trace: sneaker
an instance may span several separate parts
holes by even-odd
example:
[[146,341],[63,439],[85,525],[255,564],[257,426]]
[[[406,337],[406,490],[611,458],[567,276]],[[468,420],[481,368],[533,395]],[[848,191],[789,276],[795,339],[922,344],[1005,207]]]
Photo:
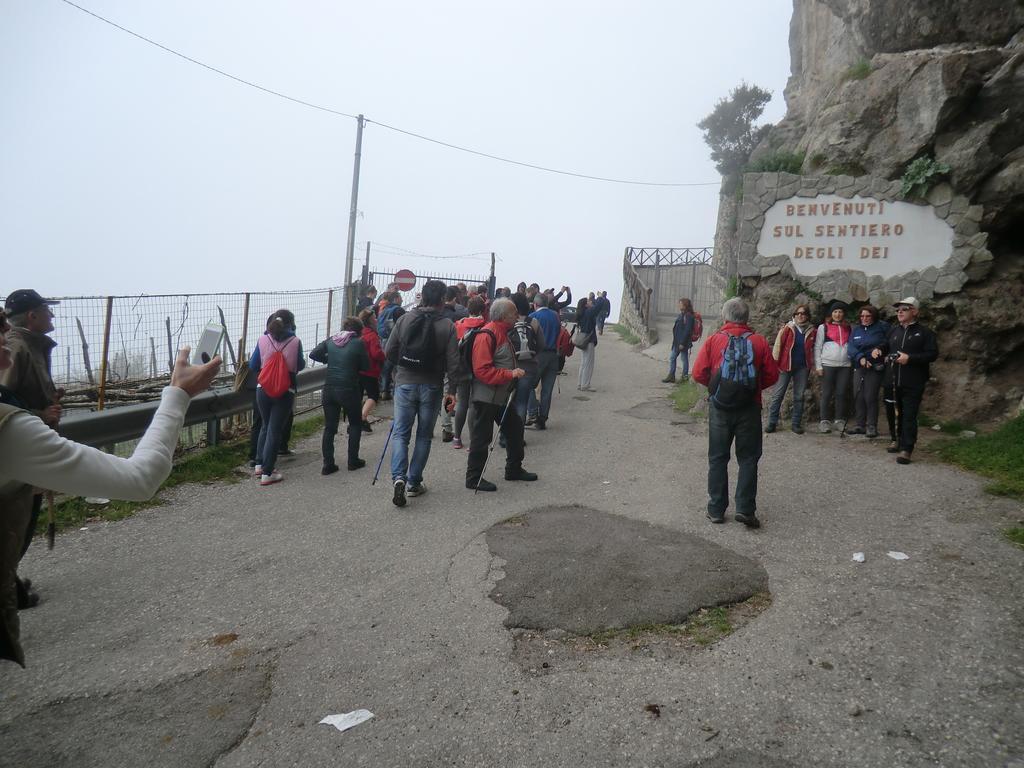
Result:
[[707,518],[714,524],[721,524],[725,523],[725,518],[723,513],[714,514],[710,511],[706,513]]
[[278,455],[281,456],[290,456],[294,455],[294,452],[286,447],[279,450]]
[[406,504],[406,482],[401,479],[394,481],[393,504],[398,507],[404,507]]
[[588,392],[597,392],[597,390],[596,389],[589,386],[585,387],[581,387],[581,391]]
[[845,428],[846,424],[846,420],[838,420],[838,419],[834,421],[833,426],[834,431],[838,432],[842,432]]
[[772,423],[768,423],[764,428],[764,432],[768,434],[776,432],[776,424]]
[[898,454],[896,458],[896,463],[903,465],[907,465],[911,463],[911,452],[906,450],[901,450]]
[[525,426],[531,426],[535,424],[537,420],[536,415],[528,415],[525,422]]
[[663,383],[675,383],[676,380],[674,375],[668,375],[660,381]]
[[407,490],[407,495],[410,497],[416,497],[425,494],[427,491],[425,484],[421,482],[421,483],[410,485]]
[[856,426],[846,431],[848,435],[859,435],[866,434],[865,428],[858,426]]
[[899,452],[899,447],[897,441],[893,440],[887,445],[886,452],[891,454]]
[[452,431],[446,430],[442,430],[442,442],[447,443],[452,442],[454,436]]
[[282,474],[275,470],[270,474],[261,474],[260,486],[267,486],[281,482],[284,479]]
[[819,424],[819,434],[828,434],[831,430],[830,422],[827,420],[821,420]]
[[794,424],[791,428],[791,430],[794,434],[801,435],[805,433],[804,427],[798,424]]
[[875,439],[879,437],[879,434],[876,428],[868,427],[866,430],[866,437],[870,439]]
[[508,481],[536,481],[539,476],[535,473],[524,470],[520,466],[520,468],[509,470],[511,469],[505,469],[505,479]]
[[538,417],[535,423],[535,429],[540,430],[546,430],[546,423],[547,419],[542,417]]
[[494,492],[497,490],[497,486],[493,483],[484,479],[480,479],[478,483],[475,483],[467,481],[466,486],[467,488],[475,491],[488,492]]
[[256,479],[260,479],[262,476],[262,466],[259,464],[255,464],[253,468],[253,477]]
[[347,469],[350,471],[358,470],[366,466],[366,461],[360,458],[356,458],[347,462]]
[[735,520],[743,524],[749,528],[755,529],[760,527],[760,522],[754,513],[748,515],[737,512],[734,516]]
[[361,422],[361,428],[363,433],[372,433],[372,428],[370,424],[366,419]]
[[464,447],[462,441],[459,437],[453,437],[452,446],[455,449],[461,449]]
[[322,475],[329,475],[335,473],[339,471],[339,466],[334,463],[323,465],[321,472]]

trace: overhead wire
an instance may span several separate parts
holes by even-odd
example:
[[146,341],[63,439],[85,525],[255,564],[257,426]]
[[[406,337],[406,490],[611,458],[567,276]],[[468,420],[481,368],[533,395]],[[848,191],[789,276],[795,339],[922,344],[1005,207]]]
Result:
[[[443,147],[500,162],[549,173],[595,181],[640,186],[663,187],[685,187],[718,186],[721,182],[656,182],[608,177],[575,172],[535,164],[477,150],[424,135],[363,116],[364,122],[373,124],[385,129]],[[121,25],[70,0],[60,0],[65,4],[138,39],[184,60],[239,83],[308,108],[351,119],[358,120],[359,116],[301,99],[245,79],[191,57]]]

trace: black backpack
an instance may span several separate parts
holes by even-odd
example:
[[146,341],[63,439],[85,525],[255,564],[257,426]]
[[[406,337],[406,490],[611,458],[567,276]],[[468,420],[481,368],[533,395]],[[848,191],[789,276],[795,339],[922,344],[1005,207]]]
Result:
[[469,329],[464,335],[459,344],[459,355],[463,368],[468,374],[471,379],[473,375],[473,370],[472,353],[473,345],[477,337],[482,334],[487,334],[496,342],[496,337],[492,331],[481,326]]
[[440,369],[437,350],[435,322],[441,318],[430,313],[418,311],[412,312],[404,332],[404,340],[400,348],[398,365],[405,368],[425,372],[435,371]]
[[533,360],[537,357],[540,347],[538,338],[534,329],[529,321],[518,320],[508,335],[509,342],[515,352],[517,361]]
[[748,331],[738,336],[727,334],[728,344],[724,351],[719,368],[712,376],[709,385],[710,401],[723,410],[736,410],[755,402],[758,390],[758,380],[752,343],[750,339],[752,333]]

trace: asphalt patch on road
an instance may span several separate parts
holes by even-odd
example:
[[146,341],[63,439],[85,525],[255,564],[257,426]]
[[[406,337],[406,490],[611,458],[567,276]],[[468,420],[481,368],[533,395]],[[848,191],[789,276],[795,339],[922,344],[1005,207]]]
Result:
[[674,425],[692,425],[698,421],[694,415],[677,411],[670,400],[664,397],[660,397],[639,404],[630,408],[616,411],[616,413],[643,420],[657,421]]
[[563,630],[578,636],[645,625],[679,625],[700,609],[739,603],[768,590],[768,574],[760,564],[698,536],[579,506],[551,506],[532,511],[492,526],[485,535],[490,552],[504,561],[504,575],[491,590],[490,598],[508,609],[506,627],[539,630]]

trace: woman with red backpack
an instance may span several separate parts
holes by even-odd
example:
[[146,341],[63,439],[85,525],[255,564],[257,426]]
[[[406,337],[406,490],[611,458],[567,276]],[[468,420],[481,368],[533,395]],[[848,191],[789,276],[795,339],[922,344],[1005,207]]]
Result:
[[689,354],[693,344],[696,319],[692,304],[689,298],[680,298],[678,302],[679,314],[674,322],[672,347],[669,351],[669,371],[662,383],[675,383],[676,375],[677,356],[682,359],[682,370],[681,381],[686,381],[689,376]]
[[361,425],[362,431],[368,433],[373,431],[367,419],[380,399],[380,377],[385,359],[376,326],[376,317],[372,309],[363,309],[358,317],[362,324],[361,338],[366,348],[370,362],[369,369],[360,372],[363,393],[367,396],[361,411]]
[[281,432],[294,403],[297,373],[306,366],[301,342],[296,335],[294,314],[285,308],[276,312],[268,324],[266,332],[259,339],[249,362],[251,374],[257,377],[257,405],[260,411],[262,423],[257,450],[257,465],[254,470],[254,476],[260,479],[260,484],[266,486],[282,481],[284,476],[275,471]]

